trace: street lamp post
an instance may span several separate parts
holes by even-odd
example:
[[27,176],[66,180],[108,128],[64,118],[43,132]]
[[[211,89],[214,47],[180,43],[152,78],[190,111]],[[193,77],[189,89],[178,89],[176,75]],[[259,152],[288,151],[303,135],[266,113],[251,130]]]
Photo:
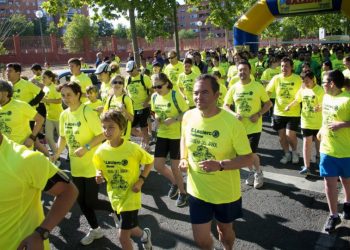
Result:
[[35,15],[39,20],[40,31],[42,47],[42,51],[44,58],[44,63],[46,63],[47,62],[46,57],[45,51],[45,47],[43,35],[42,26],[42,19],[44,15],[42,10],[37,10],[35,13]]
[[199,50],[201,50],[201,27],[203,24],[203,22],[201,21],[199,21],[196,23],[199,29]]

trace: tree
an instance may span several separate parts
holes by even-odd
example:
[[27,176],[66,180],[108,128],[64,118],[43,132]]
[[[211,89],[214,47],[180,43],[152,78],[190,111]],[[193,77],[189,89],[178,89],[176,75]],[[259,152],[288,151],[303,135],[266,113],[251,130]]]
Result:
[[[137,12],[137,17],[147,23],[154,22],[154,30],[157,30],[162,23],[163,25],[164,17],[169,16],[169,11],[174,3],[174,0],[153,0],[149,1],[139,0],[131,0],[127,1],[123,0],[84,0],[80,1],[74,0],[52,0],[48,1],[44,1],[42,5],[47,12],[52,14],[59,13],[66,13],[69,8],[79,8],[85,5],[89,7],[95,12],[95,16],[102,16],[107,19],[111,20],[112,19],[119,18],[121,15],[129,18],[132,37],[133,50],[135,59],[137,64],[140,65],[140,60],[138,52],[137,34],[136,31],[135,12]],[[64,22],[65,16],[61,16],[62,23]]]
[[124,25],[120,24],[118,24],[116,28],[115,28],[113,33],[116,37],[121,38],[127,38],[127,29]]
[[45,16],[41,17],[43,18],[38,19],[38,18],[33,20],[34,28],[33,26],[34,31],[34,35],[36,36],[40,36],[41,34],[40,27],[40,23],[41,21],[42,28],[42,32],[43,34],[47,34],[47,26],[48,28],[47,21],[47,17]]
[[49,24],[47,30],[45,31],[49,34],[59,35],[59,29],[57,25],[56,26],[55,22],[51,21]]
[[97,35],[97,28],[91,25],[90,23],[90,19],[87,17],[83,15],[78,14],[74,14],[74,15],[71,22],[67,25],[66,31],[63,36],[63,40],[66,48],[67,48],[69,52],[75,53],[81,51],[83,47],[83,39],[86,38],[90,39],[90,41],[94,41]]
[[103,37],[107,36],[111,36],[113,33],[113,25],[110,23],[104,20],[101,20],[96,23],[96,24],[98,28],[98,35]]
[[[24,35],[22,36],[29,35],[33,35],[34,33],[34,26],[33,22],[27,20],[25,16],[21,14],[15,14],[10,17],[10,18],[7,25],[10,29],[9,35]],[[4,24],[6,22],[5,20]]]
[[192,30],[191,29],[185,30],[187,29],[181,29],[179,32],[179,38],[182,39],[189,39],[198,37],[198,34]]

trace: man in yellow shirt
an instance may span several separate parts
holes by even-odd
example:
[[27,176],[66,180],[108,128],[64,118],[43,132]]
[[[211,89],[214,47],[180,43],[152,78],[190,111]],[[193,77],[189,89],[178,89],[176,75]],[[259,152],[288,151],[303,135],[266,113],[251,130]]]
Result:
[[[170,63],[165,67],[163,72],[167,75],[170,81],[174,84],[176,84],[180,73],[184,72],[184,64],[183,66],[182,62],[178,61],[177,53],[174,51],[170,51],[168,54],[168,58]],[[174,88],[177,89],[177,88],[178,87]]]
[[68,62],[69,67],[72,74],[71,78],[70,79],[71,82],[75,82],[79,84],[81,88],[83,93],[81,97],[82,104],[88,101],[86,93],[86,88],[91,85],[92,85],[92,82],[89,76],[82,72],[81,71],[81,61],[78,59],[80,58],[70,58]]
[[321,141],[320,150],[320,175],[324,177],[325,185],[325,192],[327,197],[327,201],[330,212],[330,216],[327,221],[324,230],[330,233],[334,231],[336,226],[341,223],[337,208],[338,198],[338,179],[339,177],[344,191],[345,196],[343,208],[343,218],[350,221],[350,149],[349,145],[350,137],[350,94],[346,91],[342,91],[344,84],[344,76],[339,70],[335,70],[326,73],[323,83],[323,87],[325,91],[322,107],[322,126],[317,136]]
[[134,114],[134,118],[132,124],[132,134],[135,135],[139,134],[136,129],[139,126],[141,130],[141,135],[142,139],[141,142],[141,146],[145,149],[149,148],[148,120],[150,116],[150,104],[149,104],[152,92],[152,84],[150,78],[146,75],[140,74],[136,66],[135,61],[129,61],[126,66],[126,70],[129,75],[129,77],[125,79],[125,88],[127,93],[133,102]]
[[345,65],[343,64],[344,54],[344,49],[342,47],[338,47],[335,52],[336,58],[331,61],[332,63],[333,70],[338,70],[342,71],[346,69]]
[[42,69],[41,65],[36,63],[32,65],[31,70],[33,74],[33,77],[29,79],[31,80],[29,81],[33,82],[36,85],[42,88],[44,87],[42,79]]
[[184,61],[184,67],[185,71],[179,75],[177,85],[180,91],[184,97],[187,103],[190,108],[194,108],[195,106],[193,99],[193,87],[196,79],[199,75],[192,71],[192,66],[193,64],[192,59],[188,58],[187,57]]
[[[254,162],[253,165],[255,172],[251,172],[246,180],[246,184],[249,185],[254,186],[254,188],[261,188],[263,185],[263,174],[260,165],[260,157],[256,154],[262,129],[262,115],[268,111],[272,105],[268,95],[263,86],[259,83],[250,79],[251,70],[250,63],[244,60],[243,60],[238,63],[238,74],[240,81],[231,87],[226,95],[224,105],[225,108],[230,111],[230,107],[233,103],[235,107],[235,115],[243,124],[246,130],[254,158]],[[252,170],[252,166],[248,167]]]
[[[294,99],[295,96],[301,87],[302,83],[300,76],[292,73],[293,66],[293,62],[289,57],[284,57],[281,61],[281,69],[282,73],[277,75],[272,78],[266,89],[269,95],[275,94],[276,96],[274,107],[273,126],[274,130],[278,131],[281,146],[284,152],[284,155],[280,161],[282,164],[286,164],[291,161],[295,164],[299,162],[299,155],[297,152],[297,142],[296,131],[298,131],[300,120],[300,105],[292,107],[287,111],[285,109]],[[289,150],[290,146],[292,150],[292,155]]]
[[233,229],[233,221],[242,216],[242,206],[239,169],[252,164],[253,158],[246,133],[242,123],[231,113],[216,106],[217,100],[219,96],[219,85],[215,77],[206,74],[199,77],[194,86],[194,97],[196,108],[188,111],[184,114],[182,125],[181,148],[181,158],[179,166],[183,171],[187,171],[188,176],[187,181],[187,191],[189,195],[190,218],[192,225],[194,239],[200,249],[213,249],[213,240],[211,236],[211,228],[212,220],[215,218],[217,222],[217,229],[220,236],[220,240],[225,249],[232,249],[234,244],[235,236]]
[[[64,217],[73,205],[77,196],[77,190],[66,175],[58,170],[45,156],[40,153],[29,150],[25,147],[10,140],[0,132],[0,215],[0,249],[50,249],[48,239],[50,232]],[[56,197],[47,216],[45,218],[41,201],[41,194],[42,190],[51,195]]]

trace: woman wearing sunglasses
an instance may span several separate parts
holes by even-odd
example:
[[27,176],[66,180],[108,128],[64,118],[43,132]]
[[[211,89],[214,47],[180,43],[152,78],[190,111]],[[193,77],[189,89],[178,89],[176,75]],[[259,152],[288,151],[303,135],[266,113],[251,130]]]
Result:
[[125,82],[124,78],[120,75],[116,75],[111,81],[112,93],[107,99],[104,108],[103,112],[107,112],[108,110],[115,109],[122,113],[123,115],[127,120],[127,128],[123,137],[124,139],[129,140],[130,140],[131,130],[131,125],[134,118],[134,113],[132,101],[130,97],[125,93],[124,88],[124,82]]
[[[188,110],[188,105],[180,93],[172,89],[173,85],[166,75],[162,73],[152,75],[152,87],[156,92],[152,94],[151,101],[151,109],[154,113],[155,118],[158,123],[157,137],[154,156],[155,156],[155,160],[154,165],[156,170],[164,176],[172,183],[168,195],[171,199],[177,197],[176,205],[179,207],[183,207],[187,204],[186,193],[183,182],[183,177],[178,167],[180,156],[181,120],[184,112]],[[171,162],[171,171],[166,166],[166,158],[169,152],[170,156]]]

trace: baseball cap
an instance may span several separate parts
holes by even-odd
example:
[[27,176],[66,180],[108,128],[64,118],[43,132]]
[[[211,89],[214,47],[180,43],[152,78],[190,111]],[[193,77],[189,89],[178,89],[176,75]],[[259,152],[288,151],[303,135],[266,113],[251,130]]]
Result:
[[109,65],[110,64],[103,62],[105,63],[101,63],[97,68],[95,72],[95,74],[100,74],[104,72],[106,73],[111,71],[111,69]]
[[136,65],[135,61],[128,61],[126,65],[126,71],[129,72],[133,71],[136,67]]
[[157,67],[155,66],[161,67],[161,65],[158,61],[154,61],[152,64],[152,67]]

